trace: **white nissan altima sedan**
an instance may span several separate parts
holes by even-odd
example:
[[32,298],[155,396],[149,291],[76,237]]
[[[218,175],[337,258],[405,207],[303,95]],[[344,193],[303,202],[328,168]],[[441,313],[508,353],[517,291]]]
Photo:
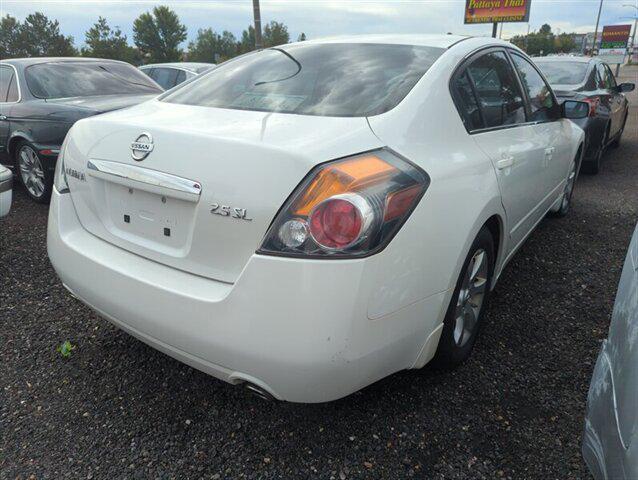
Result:
[[566,215],[580,163],[584,134],[570,119],[586,115],[589,105],[574,101],[560,105],[544,78],[524,53],[505,41],[447,36],[370,36],[306,42],[261,50],[235,59],[148,103],[76,122],[61,149],[49,217],[48,252],[57,273],[70,292],[115,325],[169,355],[227,382],[245,385],[265,396],[296,402],[321,402],[340,398],[401,369],[421,368],[432,359],[451,367],[465,360],[473,347],[489,293],[506,263],[547,213]]

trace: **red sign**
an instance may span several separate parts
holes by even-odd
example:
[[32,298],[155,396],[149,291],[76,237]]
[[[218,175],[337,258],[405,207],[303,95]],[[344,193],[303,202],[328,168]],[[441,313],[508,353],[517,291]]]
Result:
[[626,48],[631,30],[631,25],[615,25],[611,26],[605,26],[602,32],[601,49],[619,49]]
[[498,22],[528,22],[530,12],[531,0],[466,0],[465,17],[465,24],[491,23]]

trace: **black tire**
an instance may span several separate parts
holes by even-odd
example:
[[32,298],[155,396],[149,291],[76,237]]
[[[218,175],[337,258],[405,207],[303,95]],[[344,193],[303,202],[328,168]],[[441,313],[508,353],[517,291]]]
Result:
[[582,171],[588,174],[594,175],[599,174],[602,168],[602,159],[604,151],[604,148],[601,147],[596,156],[595,160],[591,161],[583,162]]
[[623,135],[627,120],[628,116],[628,111],[625,115],[621,129],[618,133],[616,137],[610,145],[609,144],[610,148],[615,149],[619,147],[621,143],[622,135]]
[[16,167],[16,173],[26,192],[32,200],[38,203],[46,204],[49,203],[52,192],[53,182],[53,173],[47,170],[43,167],[44,163],[36,147],[27,141],[20,141],[16,146],[14,158]]
[[[488,228],[484,226],[480,231],[475,239],[465,260],[455,287],[444,321],[444,325],[436,354],[433,362],[435,366],[447,369],[453,368],[461,364],[469,357],[479,332],[490,294],[490,287],[494,272],[495,254],[494,240]],[[474,311],[475,319],[471,328],[465,329],[459,329],[459,323],[457,320],[463,317],[462,324],[466,322],[465,308],[460,306],[463,302],[462,295],[467,297],[468,287],[468,271],[471,264],[475,268],[474,258],[483,251],[486,263],[485,278],[481,277],[481,285],[485,285],[480,305],[477,310],[472,307],[471,295],[468,300],[470,307]],[[460,308],[463,313],[459,313]],[[459,335],[459,330],[463,332]]]

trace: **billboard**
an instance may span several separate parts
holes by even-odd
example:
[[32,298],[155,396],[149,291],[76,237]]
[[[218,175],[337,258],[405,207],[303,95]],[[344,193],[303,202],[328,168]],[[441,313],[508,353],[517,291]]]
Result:
[[602,37],[600,47],[598,54],[609,64],[620,64],[624,63],[627,50],[627,45],[631,29],[631,25],[612,25],[612,26],[603,26]]
[[611,26],[605,26],[603,27],[601,44],[600,49],[626,49],[631,30],[631,25],[615,25]]
[[530,13],[531,0],[466,0],[465,17],[464,24],[474,24],[503,22],[528,22]]

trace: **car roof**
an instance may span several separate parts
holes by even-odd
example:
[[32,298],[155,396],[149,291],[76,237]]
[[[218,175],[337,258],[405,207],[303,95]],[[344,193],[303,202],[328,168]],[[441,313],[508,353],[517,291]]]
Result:
[[32,58],[27,58],[5,59],[0,61],[2,63],[25,67],[36,64],[47,63],[74,62],[84,62],[89,63],[93,62],[110,63],[127,63],[118,60],[84,57],[30,57]]
[[557,56],[535,57],[534,60],[536,62],[540,61],[543,62],[554,62],[559,63],[559,62],[582,63],[589,63],[598,60],[590,57],[578,56],[574,56],[564,55],[562,56]]
[[434,34],[377,34],[373,35],[362,35],[342,36],[319,38],[298,43],[365,43],[388,44],[410,45],[442,48],[446,49],[461,41],[465,40],[472,37],[458,35]]
[[140,66],[140,68],[159,67],[167,67],[187,69],[197,68],[204,67],[215,66],[215,63],[197,62],[168,62],[166,63],[162,63],[148,64]]

